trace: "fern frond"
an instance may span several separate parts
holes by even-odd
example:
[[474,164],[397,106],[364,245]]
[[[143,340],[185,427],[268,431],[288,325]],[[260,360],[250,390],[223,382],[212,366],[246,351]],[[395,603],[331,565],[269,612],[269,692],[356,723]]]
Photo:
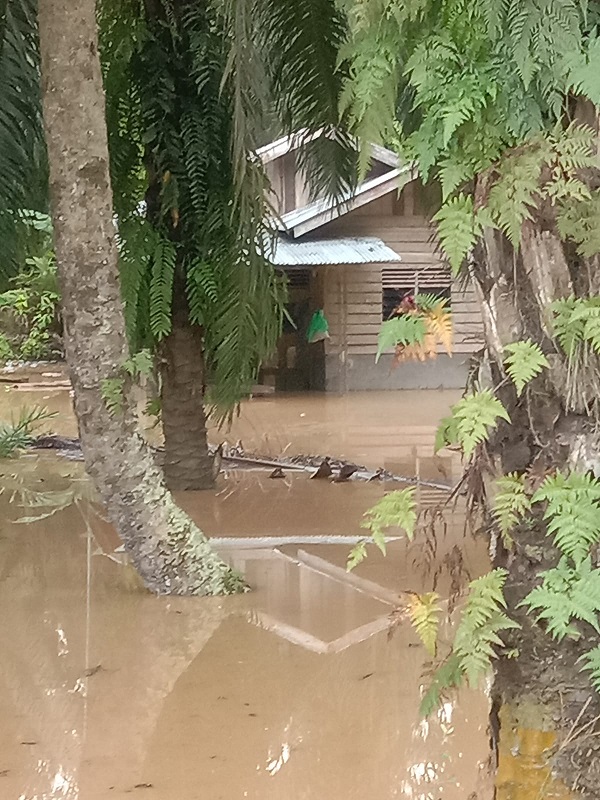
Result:
[[408,608],[409,617],[414,628],[428,653],[432,657],[436,657],[437,641],[439,626],[439,620],[442,609],[439,596],[435,591],[420,595],[414,595],[411,599]]
[[456,421],[456,426],[452,432],[456,434],[456,441],[461,447],[466,458],[471,456],[478,444],[488,439],[491,431],[496,428],[500,418],[510,422],[508,413],[500,401],[494,396],[490,390],[483,390],[465,397],[452,407],[452,416]]
[[600,646],[597,646],[580,657],[579,661],[583,663],[582,671],[588,672],[590,677],[590,681],[597,692],[600,692]]
[[112,416],[122,412],[125,400],[123,392],[124,382],[122,378],[106,378],[101,381],[100,388],[101,396],[108,411]]
[[591,548],[600,542],[600,482],[594,477],[588,474],[573,472],[566,475],[559,472],[553,476],[549,476],[535,493],[531,503],[545,502],[544,518],[547,522],[548,533],[554,536],[554,542],[561,552],[572,559],[576,565],[581,564],[588,558]]
[[150,307],[149,311],[151,331],[158,341],[159,341],[171,332],[171,316],[173,293],[173,288],[176,266],[177,253],[175,245],[165,238],[157,237],[152,257],[150,291]]
[[495,481],[495,494],[492,512],[497,523],[504,543],[508,550],[513,547],[512,531],[531,509],[531,501],[525,490],[525,478],[513,472]]
[[364,561],[367,556],[366,543],[364,540],[358,542],[351,550],[348,556],[346,567],[347,572],[351,571],[363,561]]
[[464,260],[475,244],[479,236],[481,229],[474,212],[473,199],[468,195],[460,194],[446,201],[432,219],[437,223],[437,230],[442,248],[454,273],[458,272]]
[[132,377],[147,376],[151,374],[153,369],[154,364],[152,354],[149,349],[142,349],[133,354],[124,362],[123,367],[126,372]]
[[585,622],[600,633],[600,570],[592,568],[591,559],[587,558],[577,565],[564,556],[556,567],[542,573],[542,584],[531,591],[521,603],[536,615],[536,621],[545,621],[547,630],[553,638],[559,641],[566,637],[578,638],[581,634],[573,623],[577,620]]
[[455,445],[458,444],[458,422],[457,418],[453,416],[449,416],[442,419],[439,424],[436,433],[434,448],[435,453],[447,446]]
[[578,345],[582,342],[585,328],[585,320],[575,317],[575,313],[580,307],[578,298],[571,297],[563,300],[554,301],[550,309],[552,314],[554,333],[558,341],[568,357],[572,358],[575,355]]
[[382,324],[378,338],[378,344],[376,356],[376,362],[378,362],[382,354],[390,349],[394,349],[397,345],[408,346],[412,346],[416,344],[423,344],[427,331],[427,327],[426,322],[423,316],[416,314],[403,314],[387,321]]
[[600,105],[600,37],[596,35],[590,37],[585,50],[573,49],[565,59],[569,82],[575,94],[580,94],[586,97],[596,105]]
[[464,673],[459,656],[452,652],[449,657],[437,668],[427,689],[422,697],[419,710],[421,716],[425,718],[431,715],[440,705],[445,695],[448,691],[460,688],[464,681]]
[[535,148],[524,153],[506,158],[501,168],[499,178],[490,191],[487,207],[496,224],[507,236],[515,248],[519,247],[521,239],[521,232],[524,221],[532,218],[531,210],[535,205],[535,196],[539,189],[539,185],[544,159],[544,152]]
[[514,383],[519,398],[525,386],[538,375],[549,366],[547,359],[538,345],[531,341],[527,340],[506,345],[504,349],[505,355],[504,362],[508,374]]
[[470,686],[474,687],[488,670],[492,659],[496,657],[495,648],[503,644],[499,634],[503,631],[520,627],[517,623],[509,619],[505,612],[506,604],[503,593],[507,572],[502,569],[495,569],[470,583],[467,598],[456,633],[453,645],[453,653],[458,657],[461,669],[464,673]]
[[402,527],[411,541],[413,537],[417,518],[415,492],[413,486],[406,489],[391,492],[385,495],[370,509],[365,513],[361,527],[368,529],[371,533],[374,542],[384,555],[386,553],[385,530],[390,527]]

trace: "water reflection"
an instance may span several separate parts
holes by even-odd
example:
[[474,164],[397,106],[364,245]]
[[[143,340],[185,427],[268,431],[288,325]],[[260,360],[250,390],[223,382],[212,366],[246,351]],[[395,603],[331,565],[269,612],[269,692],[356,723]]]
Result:
[[[360,516],[385,489],[379,484],[328,484],[295,475],[285,483],[252,473],[224,475],[215,493],[189,494],[179,500],[213,537],[245,539],[249,546],[224,547],[223,553],[247,574],[254,590],[250,595],[225,599],[154,598],[142,593],[130,573],[112,554],[118,542],[113,530],[94,510],[81,466],[46,455],[0,464],[5,491],[0,497],[0,635],[4,646],[0,666],[0,797],[10,800],[105,800],[135,796],[159,800],[282,800],[385,800],[404,797],[422,800],[461,800],[491,797],[488,776],[487,700],[481,693],[466,691],[426,723],[419,718],[418,707],[425,672],[424,653],[410,627],[402,623],[390,640],[387,635],[388,614],[403,591],[430,589],[434,582],[442,594],[451,590],[451,574],[436,575],[436,568],[459,547],[465,572],[474,574],[485,565],[485,546],[465,535],[460,515],[437,539],[429,571],[405,539],[391,543],[387,560],[374,553],[357,571],[355,583],[344,580],[347,544],[316,544],[310,536],[360,534]],[[345,455],[378,466],[385,455],[382,448],[366,459],[363,444],[347,440]],[[430,420],[428,446],[419,443],[421,468],[434,473],[440,464],[431,457],[434,422]],[[256,546],[248,539],[280,534],[288,537],[282,546]],[[307,438],[288,428],[287,437],[308,450],[318,424]],[[27,524],[12,524],[23,513],[42,518]],[[406,468],[415,471],[417,463],[406,455]],[[44,506],[54,496],[65,502]],[[424,492],[421,503],[434,502]]]

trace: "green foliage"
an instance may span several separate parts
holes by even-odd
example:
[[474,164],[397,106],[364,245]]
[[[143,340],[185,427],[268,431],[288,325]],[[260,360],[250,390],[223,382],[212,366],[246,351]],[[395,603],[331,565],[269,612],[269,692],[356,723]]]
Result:
[[158,342],[171,332],[171,312],[173,297],[173,285],[175,274],[177,255],[176,246],[167,239],[157,236],[155,242],[154,251],[152,255],[150,267],[151,272],[149,288],[149,312],[150,330]]
[[[365,513],[361,527],[368,529],[371,533],[372,541],[385,556],[386,552],[385,530],[391,527],[402,527],[411,541],[413,537],[417,518],[415,490],[412,486],[406,489],[390,492],[385,495],[370,509]],[[366,547],[367,541],[361,540],[350,552],[347,563],[347,571],[351,570],[365,559],[367,554]]]
[[554,302],[551,307],[555,336],[568,357],[572,362],[579,353],[581,346],[590,347],[595,353],[600,354],[600,296],[592,296],[585,298],[572,297]]
[[583,671],[589,672],[592,685],[596,691],[600,693],[600,646],[597,646],[582,656],[579,661],[584,662]]
[[560,472],[546,478],[532,498],[532,503],[545,503],[544,518],[547,522],[548,533],[554,536],[554,543],[561,553],[571,558],[576,566],[580,565],[588,558],[591,548],[600,541],[600,484],[592,475],[573,472],[566,475]]
[[447,446],[457,445],[458,441],[458,420],[453,416],[442,418],[436,431],[434,450],[435,453]]
[[511,549],[513,545],[512,533],[519,522],[523,520],[531,509],[531,501],[525,490],[525,478],[513,472],[495,480],[495,493],[492,512],[501,534],[505,547]]
[[477,241],[481,228],[473,209],[473,199],[467,195],[459,194],[446,202],[434,216],[434,220],[437,224],[437,229],[442,247],[454,272],[457,273],[465,259]]
[[[227,9],[217,4],[181,7],[170,0],[161,0],[148,15],[134,2],[122,4],[106,0],[101,3],[101,47],[104,66],[113,178],[120,220],[121,272],[129,341],[133,351],[153,346],[170,332],[172,306],[188,311],[190,323],[202,326],[204,359],[213,402],[227,412],[254,384],[260,363],[272,352],[281,329],[285,287],[264,256],[260,244],[265,238],[267,180],[259,160],[249,156],[261,131],[263,110],[270,107],[268,85],[255,38],[250,34],[257,31],[244,2]],[[145,220],[137,210],[141,195],[147,197]]]
[[14,352],[11,343],[5,333],[0,332],[0,363],[7,361],[14,357]]
[[362,539],[352,548],[347,559],[346,570],[350,572],[363,561],[364,561],[367,556],[366,542]]
[[557,218],[557,225],[559,233],[564,240],[570,240],[576,243],[578,252],[583,256],[588,258],[600,252],[600,191],[590,191],[589,197],[580,198],[570,198],[565,200],[560,207]]
[[504,349],[505,355],[504,362],[508,374],[514,383],[517,391],[517,396],[521,396],[524,387],[545,368],[549,366],[547,359],[538,345],[529,340],[507,344]]
[[374,542],[384,555],[386,553],[385,530],[390,527],[402,527],[411,541],[413,537],[417,518],[416,509],[415,488],[410,488],[390,492],[385,495],[370,509],[364,515],[364,519],[360,526],[370,531]]
[[23,409],[17,419],[13,420],[9,423],[0,423],[0,458],[8,458],[14,456],[21,450],[31,444],[34,430],[41,424],[55,417],[56,413],[51,413],[43,408],[35,407],[31,409]]
[[124,378],[114,377],[112,378],[106,378],[102,380],[100,386],[101,396],[105,404],[108,411],[112,416],[122,412],[125,400],[124,395]]
[[419,711],[421,716],[425,718],[429,716],[438,708],[449,690],[455,690],[461,687],[464,681],[464,672],[462,668],[460,659],[457,654],[451,653],[447,659],[440,665],[437,668],[421,700]]
[[398,345],[409,346],[423,343],[427,332],[426,322],[422,316],[414,314],[405,314],[391,318],[382,324],[378,338],[378,344],[376,358],[377,363],[383,353],[394,348]]
[[[563,225],[563,233],[579,243],[582,252],[598,252],[598,202],[586,184],[585,167],[592,167],[595,154],[592,130],[565,121],[571,118],[569,103],[573,92],[599,103],[600,40],[585,0],[558,0],[467,3],[463,0],[417,0],[408,4],[394,0],[347,2],[350,32],[348,44],[342,49],[342,60],[347,70],[343,107],[357,135],[394,145],[405,159],[415,162],[424,181],[434,178],[441,183],[444,203],[437,216],[442,248],[456,271],[475,244],[484,225],[502,229],[517,248],[520,243],[522,225],[543,207],[554,208]],[[476,202],[465,192],[476,190]]]
[[576,48],[566,55],[565,62],[568,74],[568,82],[572,91],[576,94],[586,96],[596,105],[600,105],[600,37],[594,35],[589,37],[583,48]]
[[591,557],[574,564],[570,558],[563,556],[556,567],[542,573],[542,585],[534,588],[522,602],[536,617],[536,621],[545,621],[547,631],[555,640],[560,641],[566,637],[578,638],[580,633],[572,622],[578,619],[587,623],[600,633],[600,622],[598,616],[600,609],[600,570],[592,568]]
[[147,376],[151,374],[153,370],[153,358],[151,352],[147,349],[142,349],[131,356],[124,362],[123,367],[126,372],[132,377]]
[[490,390],[482,390],[473,394],[466,396],[453,406],[451,417],[442,420],[436,436],[436,451],[447,445],[458,444],[461,448],[465,457],[469,458],[473,453],[478,445],[489,438],[490,431],[496,428],[500,418],[510,422],[508,413],[500,401],[494,396]]
[[475,686],[488,670],[492,659],[496,656],[495,647],[503,645],[499,634],[504,630],[519,628],[518,624],[508,618],[505,612],[506,604],[503,593],[507,572],[502,569],[495,569],[470,583],[468,595],[454,639],[453,652],[458,658],[460,667],[470,685]]
[[[6,336],[12,356],[26,360],[50,358],[56,355],[57,340],[62,329],[59,311],[59,297],[54,256],[48,242],[46,250],[39,255],[26,258],[25,266],[10,282],[11,288],[0,294],[0,308],[6,309],[12,317],[12,333],[7,332]],[[42,224],[41,215],[35,215],[36,224]]]
[[2,243],[2,256],[0,260],[0,288],[5,288],[7,282],[23,264],[23,228],[17,224],[18,211],[23,208],[45,210],[47,199],[47,168],[39,80],[39,51],[36,19],[37,5],[33,0],[19,0],[15,2],[0,0],[0,176],[0,236]]
[[435,592],[431,592],[420,595],[414,595],[409,605],[408,611],[411,622],[429,655],[434,658],[436,654],[439,625],[439,620],[442,609],[439,595]]

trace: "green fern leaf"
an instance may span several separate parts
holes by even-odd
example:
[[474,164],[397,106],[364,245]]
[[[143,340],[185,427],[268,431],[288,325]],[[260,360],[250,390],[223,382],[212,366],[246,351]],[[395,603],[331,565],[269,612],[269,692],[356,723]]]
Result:
[[364,520],[360,525],[370,531],[374,542],[385,555],[386,545],[384,535],[386,529],[392,527],[402,527],[411,541],[413,537],[417,518],[415,492],[413,486],[409,488],[388,493],[364,514]]
[[409,616],[412,624],[428,653],[432,658],[436,655],[439,620],[442,609],[439,596],[436,592],[431,592],[420,595],[414,595],[411,600],[408,609]]
[[519,248],[523,222],[531,217],[531,210],[535,205],[535,196],[539,189],[539,184],[546,151],[539,149],[533,149],[519,155],[507,158],[501,168],[500,177],[490,191],[488,201],[488,210],[497,226],[505,233],[515,248]]
[[445,662],[440,665],[435,672],[431,681],[421,700],[419,712],[421,716],[425,718],[431,715],[440,705],[446,693],[450,690],[458,689],[463,684],[464,676],[460,659],[455,653],[452,653]]
[[532,503],[546,502],[544,517],[547,522],[548,533],[554,536],[554,544],[577,565],[583,564],[589,556],[591,549],[600,542],[600,481],[588,474],[573,472],[566,475],[559,472],[553,476],[549,476],[535,493],[532,499]]
[[504,361],[508,374],[516,386],[517,395],[520,397],[525,386],[538,375],[549,366],[546,356],[542,352],[539,346],[528,340],[506,345],[504,349],[505,355]]
[[436,433],[434,448],[435,453],[447,446],[458,444],[458,421],[453,415],[442,419],[439,424]]
[[490,431],[497,427],[499,418],[511,422],[508,413],[500,401],[494,396],[490,390],[483,390],[463,398],[452,407],[452,416],[456,421],[456,439],[467,459],[472,455],[477,445],[489,438]]
[[123,365],[123,367],[127,373],[133,377],[142,376],[147,376],[151,374],[153,369],[153,359],[152,354],[149,349],[142,349],[128,358]]
[[453,652],[458,657],[461,669],[464,673],[470,686],[474,687],[488,670],[495,655],[495,648],[503,644],[499,635],[502,631],[521,627],[517,623],[509,619],[505,612],[506,604],[503,593],[507,572],[502,569],[495,569],[470,583],[468,595],[455,636]]
[[546,571],[541,574],[543,584],[534,588],[521,603],[536,615],[536,621],[545,621],[548,633],[559,642],[565,637],[578,638],[581,634],[573,623],[578,620],[585,622],[600,633],[600,621],[598,615],[600,611],[600,571],[592,568],[591,558],[587,558],[576,564],[569,558],[563,557],[555,568]]
[[600,692],[600,644],[580,657],[579,661],[583,663],[582,671],[588,672],[590,676],[590,681],[597,692]]
[[414,314],[403,314],[387,321],[382,324],[378,338],[378,344],[376,356],[376,362],[378,362],[382,354],[386,351],[393,349],[398,345],[408,346],[423,343],[427,332],[427,328],[426,323],[422,316]]
[[585,320],[575,317],[575,312],[581,308],[578,298],[571,297],[563,300],[553,301],[551,309],[555,336],[568,357],[572,358],[575,354],[577,347],[583,340],[585,325]]
[[464,260],[477,241],[480,231],[480,227],[474,212],[473,201],[471,196],[460,194],[445,202],[432,219],[437,223],[437,229],[442,248],[454,273],[458,272]]
[[512,533],[517,525],[531,509],[531,501],[526,493],[524,476],[520,476],[515,473],[511,473],[495,481],[496,492],[492,512],[497,523],[504,543],[507,549],[511,549],[513,545]]
[[153,255],[150,288],[150,308],[149,312],[151,329],[154,336],[159,341],[171,332],[171,310],[173,294],[173,287],[176,265],[176,249],[173,243],[163,238],[158,238],[155,247]]
[[366,543],[364,540],[358,542],[352,549],[350,552],[347,560],[346,569],[349,573],[367,557]]
[[124,382],[122,378],[106,378],[101,381],[100,386],[101,396],[105,404],[108,411],[112,415],[122,412],[124,404],[124,393],[123,395]]
[[568,75],[568,79],[574,92],[585,96],[595,104],[600,106],[600,37],[596,36],[590,37],[587,51],[572,50],[565,59]]

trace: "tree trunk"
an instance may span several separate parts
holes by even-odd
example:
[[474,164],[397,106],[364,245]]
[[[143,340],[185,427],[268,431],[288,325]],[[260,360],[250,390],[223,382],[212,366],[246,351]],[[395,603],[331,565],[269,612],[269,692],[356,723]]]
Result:
[[[598,433],[586,410],[596,390],[598,370],[593,360],[578,377],[579,388],[574,396],[565,358],[552,336],[549,304],[574,293],[574,276],[583,272],[554,230],[538,221],[525,224],[519,254],[498,232],[487,232],[475,251],[471,269],[482,310],[487,348],[495,390],[511,415],[511,424],[502,424],[492,445],[504,472],[532,470],[542,476],[546,469],[567,467],[598,470]],[[600,701],[577,659],[600,640],[592,630],[579,640],[565,640],[557,644],[532,619],[519,604],[539,581],[539,573],[557,564],[557,552],[541,521],[518,531],[514,553],[499,552],[496,563],[509,569],[505,592],[510,616],[520,622],[523,629],[504,636],[507,646],[517,653],[516,658],[498,660],[493,691],[495,708],[500,710],[500,748],[499,797],[535,796],[597,797],[600,783],[600,742],[595,729]],[[527,338],[537,343],[545,353],[551,367],[534,380],[519,400],[511,383],[505,380],[502,350],[506,344]],[[577,287],[581,295],[594,290],[592,286]]]
[[202,359],[202,333],[198,327],[190,325],[184,315],[175,314],[172,331],[166,338],[161,348],[161,411],[165,445],[164,472],[167,484],[171,490],[195,490],[211,488],[214,484],[214,459],[208,454],[206,419],[203,403],[204,397],[204,373]]
[[[39,17],[45,126],[50,166],[51,204],[65,327],[65,349],[71,375],[86,467],[112,520],[147,587],[158,593],[189,594],[217,594],[239,589],[241,581],[213,552],[198,528],[175,504],[146,444],[136,431],[130,384],[123,367],[127,354],[124,320],[120,296],[108,155],[104,99],[98,51],[94,0],[39,0]],[[121,408],[110,411],[106,400],[109,388],[113,400],[121,400]]]

